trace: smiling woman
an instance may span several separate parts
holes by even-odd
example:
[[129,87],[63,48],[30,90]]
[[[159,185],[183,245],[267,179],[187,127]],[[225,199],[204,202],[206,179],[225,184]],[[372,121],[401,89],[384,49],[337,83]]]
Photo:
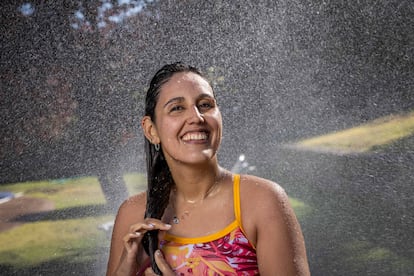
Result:
[[171,166],[177,166],[176,162],[185,163],[203,162],[205,158],[210,159],[214,158],[221,140],[221,132],[222,124],[221,115],[215,101],[213,92],[207,81],[198,74],[182,72],[174,75],[171,78],[162,88],[163,93],[160,93],[155,111],[156,116],[152,122],[150,115],[145,117],[143,123],[144,131],[148,134],[147,138],[157,144],[161,142],[162,151],[166,159],[169,160],[168,165],[172,171]]
[[222,134],[222,119],[212,87],[198,69],[181,63],[174,63],[163,67],[153,77],[146,98],[145,114],[142,123],[146,146],[148,178],[148,192],[133,196],[124,202],[118,211],[113,232],[107,275],[191,275],[225,275],[309,275],[305,246],[299,225],[283,189],[274,182],[248,175],[236,175],[218,165],[217,154]]

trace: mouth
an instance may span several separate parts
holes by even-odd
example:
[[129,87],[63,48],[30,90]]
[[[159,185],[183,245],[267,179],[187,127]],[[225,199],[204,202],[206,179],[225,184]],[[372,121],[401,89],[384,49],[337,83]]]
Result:
[[199,131],[195,132],[188,132],[182,136],[182,140],[185,142],[189,142],[194,141],[196,142],[205,141],[208,139],[208,133],[204,131]]

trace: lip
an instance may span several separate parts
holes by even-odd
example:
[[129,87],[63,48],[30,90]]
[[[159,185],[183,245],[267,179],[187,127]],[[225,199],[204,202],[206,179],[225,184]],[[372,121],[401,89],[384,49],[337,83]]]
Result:
[[193,130],[187,131],[180,137],[183,142],[187,143],[191,142],[196,143],[203,143],[209,139],[210,133],[205,129],[196,129],[198,130]]

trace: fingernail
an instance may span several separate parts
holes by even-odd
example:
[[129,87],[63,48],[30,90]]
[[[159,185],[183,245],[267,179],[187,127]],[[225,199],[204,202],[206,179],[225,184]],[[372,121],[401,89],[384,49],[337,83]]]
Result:
[[140,236],[142,234],[139,232],[135,232],[136,237],[137,236]]
[[170,228],[173,226],[170,224],[165,224],[165,227]]
[[161,255],[161,251],[160,250],[156,250],[155,254],[159,256]]
[[154,228],[155,225],[151,223],[150,224],[149,222],[148,227],[153,228]]

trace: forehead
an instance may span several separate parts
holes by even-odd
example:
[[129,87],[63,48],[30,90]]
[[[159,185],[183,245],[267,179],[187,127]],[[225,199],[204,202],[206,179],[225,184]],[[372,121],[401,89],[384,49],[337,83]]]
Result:
[[174,96],[185,96],[186,94],[190,94],[195,95],[203,93],[204,94],[210,94],[214,97],[212,89],[209,83],[202,77],[197,74],[190,72],[181,72],[175,74],[161,87],[160,94],[160,100],[168,98]]

